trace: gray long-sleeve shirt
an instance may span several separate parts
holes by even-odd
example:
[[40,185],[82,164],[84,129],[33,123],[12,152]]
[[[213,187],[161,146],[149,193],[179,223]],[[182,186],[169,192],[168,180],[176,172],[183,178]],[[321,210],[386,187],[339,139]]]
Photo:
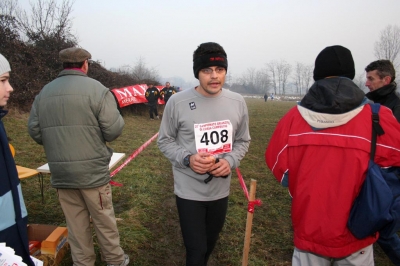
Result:
[[158,144],[160,151],[169,159],[172,164],[174,179],[174,191],[176,195],[182,198],[191,200],[208,201],[220,199],[229,195],[230,187],[231,175],[227,178],[215,178],[206,185],[203,180],[209,176],[195,173],[191,168],[183,165],[183,160],[186,155],[197,153],[195,140],[194,125],[199,124],[217,121],[229,120],[232,126],[232,151],[228,153],[220,154],[219,158],[227,159],[232,169],[237,168],[248,149],[250,142],[249,123],[247,106],[241,95],[224,89],[217,97],[205,97],[192,88],[173,95],[169,100],[164,111],[159,133]]

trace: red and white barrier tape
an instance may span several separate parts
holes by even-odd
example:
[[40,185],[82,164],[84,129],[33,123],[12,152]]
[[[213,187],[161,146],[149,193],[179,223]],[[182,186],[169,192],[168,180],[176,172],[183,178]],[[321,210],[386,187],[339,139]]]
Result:
[[[158,131],[156,134],[147,141],[130,155],[122,164],[113,171],[110,175],[111,178],[116,174],[123,168],[132,160],[149,145],[152,141],[158,137]],[[118,186],[120,187],[124,185],[122,184],[112,180],[111,179],[110,184],[114,186]]]
[[[157,133],[131,154],[122,164],[113,171],[110,175],[111,178],[121,170],[141,152],[155,139],[158,137],[158,131]],[[257,200],[251,201],[249,199],[249,194],[245,183],[242,175],[240,172],[239,168],[236,168],[236,172],[238,176],[240,184],[243,190],[245,195],[248,202],[248,212],[253,213],[254,211],[254,207],[256,206],[260,206],[262,203],[260,199],[255,199]],[[120,187],[124,185],[122,184],[111,180],[110,183],[111,185]]]
[[248,212],[253,213],[254,213],[254,207],[257,206],[261,206],[262,202],[260,199],[255,199],[254,201],[250,201],[249,196],[249,194],[245,183],[242,175],[239,169],[240,168],[236,168],[236,172],[238,176],[239,181],[245,195],[248,202]]

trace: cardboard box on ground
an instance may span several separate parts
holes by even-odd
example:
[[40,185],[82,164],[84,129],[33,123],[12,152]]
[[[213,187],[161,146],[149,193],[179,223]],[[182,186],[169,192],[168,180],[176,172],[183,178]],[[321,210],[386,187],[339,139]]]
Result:
[[59,227],[54,225],[36,224],[28,224],[28,234],[30,254],[36,258],[43,261],[44,266],[49,266],[58,265],[62,260],[68,250],[69,246],[67,241],[68,231],[66,227]]

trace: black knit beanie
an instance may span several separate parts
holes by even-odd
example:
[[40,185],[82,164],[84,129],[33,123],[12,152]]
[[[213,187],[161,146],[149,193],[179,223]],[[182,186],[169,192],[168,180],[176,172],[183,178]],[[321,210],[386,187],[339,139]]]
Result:
[[227,58],[225,55],[221,54],[206,54],[199,57],[198,57],[193,60],[193,69],[194,75],[198,80],[198,75],[200,70],[211,66],[218,66],[223,67],[227,72],[228,64]]
[[315,81],[331,76],[339,76],[346,77],[353,80],[355,75],[355,70],[353,58],[350,50],[340,45],[336,45],[327,47],[320,52],[315,61],[315,66],[313,74],[313,77]]

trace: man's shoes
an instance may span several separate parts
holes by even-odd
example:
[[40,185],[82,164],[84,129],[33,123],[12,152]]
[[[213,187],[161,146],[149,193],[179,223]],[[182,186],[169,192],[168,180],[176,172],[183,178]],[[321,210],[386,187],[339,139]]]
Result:
[[120,264],[119,265],[115,264],[107,264],[107,266],[124,266],[128,265],[130,260],[128,255],[126,254],[124,254],[124,261]]
[[159,116],[156,116],[157,119],[159,119]]
[[154,118],[150,118],[150,120],[154,120]]

